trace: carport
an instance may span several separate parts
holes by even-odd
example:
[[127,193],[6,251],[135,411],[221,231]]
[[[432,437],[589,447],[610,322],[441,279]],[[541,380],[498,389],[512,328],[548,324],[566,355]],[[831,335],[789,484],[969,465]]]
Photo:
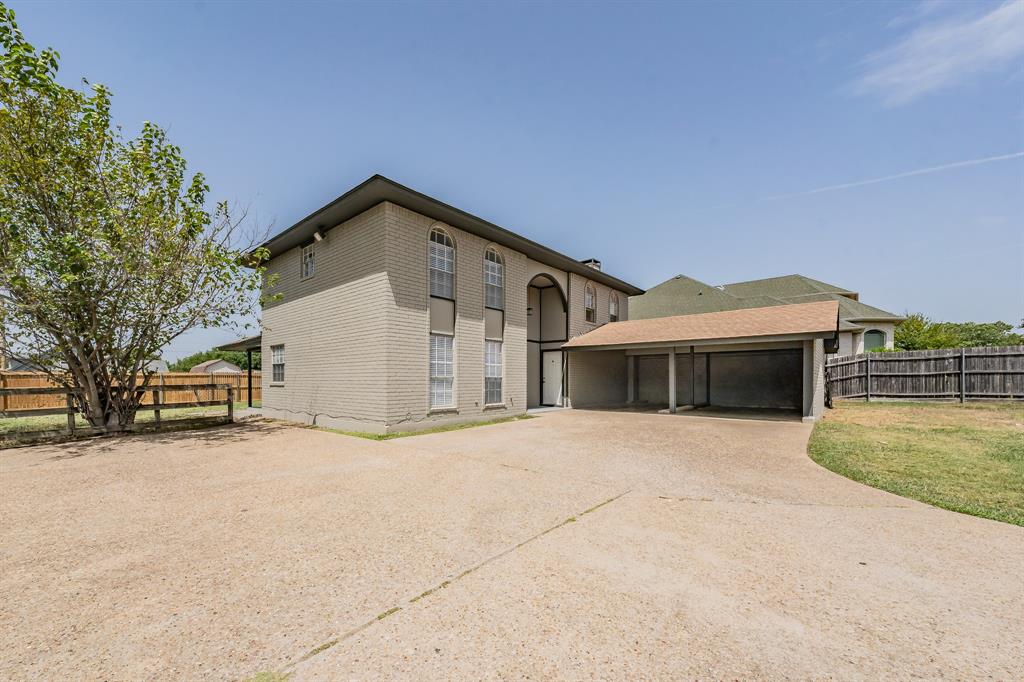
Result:
[[569,352],[569,400],[571,407],[665,407],[668,412],[709,406],[716,407],[790,411],[809,421],[817,418],[824,408],[824,344],[834,345],[837,339],[838,305],[834,300],[821,302],[609,323],[567,342],[563,348]]

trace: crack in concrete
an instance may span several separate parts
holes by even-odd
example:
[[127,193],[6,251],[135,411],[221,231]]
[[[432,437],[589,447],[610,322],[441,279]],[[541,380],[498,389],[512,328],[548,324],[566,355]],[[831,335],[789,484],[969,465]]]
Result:
[[426,590],[391,607],[371,619],[316,647],[282,668],[282,673],[288,673],[300,664],[365,630],[376,623],[383,620],[433,594],[509,554],[565,526],[576,522],[578,518],[594,512],[628,494],[631,490],[626,490],[618,494],[563,520],[556,524],[471,566],[454,576],[444,580]]

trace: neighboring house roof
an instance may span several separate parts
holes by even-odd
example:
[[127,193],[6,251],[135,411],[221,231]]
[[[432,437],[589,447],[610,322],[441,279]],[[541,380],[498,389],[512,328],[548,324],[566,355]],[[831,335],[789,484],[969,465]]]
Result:
[[695,342],[757,340],[780,337],[804,336],[824,338],[836,335],[839,305],[835,300],[810,303],[745,309],[677,316],[612,322],[570,340],[561,347],[569,350],[642,345],[687,344]]
[[791,297],[786,301],[792,303],[809,302],[827,300],[835,300],[839,302],[840,308],[840,317],[845,320],[853,322],[862,321],[885,321],[898,322],[903,321],[903,317],[863,303],[857,300],[853,300],[842,295],[830,293],[822,293]]
[[723,285],[722,289],[726,292],[738,297],[743,298],[754,296],[766,296],[783,299],[795,296],[824,293],[835,293],[856,298],[858,293],[798,274],[788,275],[734,283]]
[[743,299],[727,293],[720,288],[681,274],[656,286],[643,295],[631,299],[629,303],[630,318],[646,318],[761,307],[781,304],[780,300],[763,297]]
[[215,358],[198,364],[192,367],[189,371],[192,373],[208,373],[214,365],[221,364],[227,365],[224,369],[234,372],[241,372],[240,368],[229,361]]
[[573,272],[631,295],[641,295],[644,290],[499,226],[402,185],[381,175],[375,175],[267,241],[263,246],[269,249],[272,257],[311,241],[316,230],[326,232],[355,216],[384,201],[389,201],[413,211],[518,251],[537,261],[562,270]]
[[865,328],[860,322],[902,322],[903,317],[860,302],[857,293],[803,275],[793,275],[742,282],[716,287],[682,275],[677,276],[650,289],[642,296],[632,298],[629,303],[630,317],[634,319],[784,305],[822,301],[835,301],[839,304],[840,331],[859,331]]

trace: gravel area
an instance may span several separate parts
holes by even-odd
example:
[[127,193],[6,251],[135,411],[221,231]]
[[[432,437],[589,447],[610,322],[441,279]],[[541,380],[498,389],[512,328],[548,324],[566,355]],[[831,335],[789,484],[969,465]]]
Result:
[[941,510],[854,483],[818,467],[804,454],[810,427],[800,423],[615,412],[557,411],[526,421],[378,442],[262,421],[193,432],[0,451],[0,679],[245,679],[265,670],[290,673],[291,679],[514,678],[1024,678],[1024,529]]

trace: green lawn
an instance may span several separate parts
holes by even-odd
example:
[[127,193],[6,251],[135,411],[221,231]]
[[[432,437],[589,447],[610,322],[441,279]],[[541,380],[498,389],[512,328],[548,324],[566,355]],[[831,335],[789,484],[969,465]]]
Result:
[[[67,424],[67,415],[46,415],[40,416],[9,418],[0,418],[0,437],[10,433],[14,433],[60,429],[65,429]],[[201,407],[168,409],[161,411],[161,419],[165,421],[207,415],[213,416],[226,414],[226,406]],[[147,422],[155,420],[153,411],[139,411],[136,418],[136,422]],[[84,428],[88,424],[80,415],[76,415],[76,425]],[[236,411],[247,408],[247,403],[243,401],[236,401],[234,407]],[[254,406],[259,406],[259,401],[254,401]]]
[[836,404],[815,427],[809,443],[809,457],[824,467],[854,480],[897,494],[947,509],[1024,526],[1024,403],[954,403],[864,402],[844,401]]

